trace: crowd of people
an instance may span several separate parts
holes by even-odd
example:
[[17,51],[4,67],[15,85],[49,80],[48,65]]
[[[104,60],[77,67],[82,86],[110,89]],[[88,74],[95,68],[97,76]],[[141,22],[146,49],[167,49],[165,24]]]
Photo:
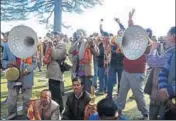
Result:
[[[176,27],[171,27],[166,36],[157,40],[150,28],[146,29],[149,39],[149,45],[143,55],[139,58],[135,60],[130,60],[126,58],[121,50],[120,46],[116,43],[116,39],[123,34],[126,29],[119,19],[114,19],[120,28],[115,35],[104,30],[103,29],[103,19],[101,19],[100,26],[100,33],[94,33],[91,35],[87,36],[85,31],[81,29],[75,31],[71,40],[60,32],[55,32],[47,33],[45,38],[43,38],[43,42],[39,43],[37,47],[37,51],[35,55],[26,59],[22,59],[15,57],[8,47],[8,32],[3,34],[3,43],[1,40],[2,54],[2,69],[5,69],[13,67],[17,67],[22,72],[22,77],[17,80],[7,80],[8,96],[7,103],[8,115],[7,119],[11,120],[13,119],[17,119],[17,101],[20,88],[21,90],[23,99],[24,115],[25,118],[31,120],[110,120],[127,120],[129,117],[124,117],[123,113],[124,107],[125,109],[127,95],[130,89],[131,89],[139,111],[141,112],[142,116],[141,120],[149,120],[167,119],[176,120],[176,91],[175,68],[175,57]],[[42,65],[47,65],[46,70],[46,76],[48,80],[49,89],[42,90],[40,94],[40,98],[33,100],[31,99],[34,75],[34,71],[38,66],[38,71],[42,72]],[[64,71],[68,70],[70,70],[70,76],[72,83],[73,92],[68,95],[65,105],[63,100],[64,84]],[[91,105],[91,99],[92,87],[96,90],[95,95],[107,95],[104,99],[100,100],[97,104]],[[128,27],[133,26],[133,15],[136,11],[133,9],[129,14]],[[144,97],[146,93],[150,96],[150,101],[149,108],[148,110]],[[66,62],[67,55],[72,65],[72,68],[66,69]],[[117,83],[117,89],[116,93],[117,99],[113,100],[113,88]],[[66,44],[71,43],[70,47],[67,51]],[[146,71],[148,71],[149,75],[146,80]]]

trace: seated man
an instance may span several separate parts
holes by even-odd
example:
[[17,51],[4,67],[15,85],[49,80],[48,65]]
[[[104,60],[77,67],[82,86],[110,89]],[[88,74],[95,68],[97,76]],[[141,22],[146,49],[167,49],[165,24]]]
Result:
[[118,110],[117,106],[113,100],[109,98],[105,98],[98,102],[97,107],[97,113],[91,114],[93,115],[89,116],[89,120],[126,120],[126,119],[122,117],[118,114]]
[[29,120],[59,120],[60,118],[60,111],[59,106],[55,101],[51,99],[51,93],[48,89],[44,89],[40,94],[40,99],[36,100],[31,100],[28,110],[28,114],[27,115]]
[[65,110],[63,114],[63,118],[61,119],[66,120],[84,120],[84,115],[85,107],[89,104],[90,98],[90,97],[89,93],[84,90],[83,89],[83,84],[80,79],[76,78],[75,77],[72,81],[72,87],[74,91],[74,92],[69,95],[66,102]]

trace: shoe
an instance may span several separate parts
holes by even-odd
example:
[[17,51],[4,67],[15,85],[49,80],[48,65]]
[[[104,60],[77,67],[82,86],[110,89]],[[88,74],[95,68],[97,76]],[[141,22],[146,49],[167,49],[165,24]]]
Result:
[[117,102],[119,98],[119,96],[117,95],[115,96],[114,97],[114,101],[116,101]]
[[140,120],[149,120],[148,115],[144,115],[141,119],[140,117]]
[[96,95],[104,95],[104,92],[102,92],[98,91],[97,93],[96,91]]
[[18,115],[17,118],[17,120],[27,120],[28,119],[26,115]]
[[12,115],[6,118],[8,119],[5,120],[17,120],[18,118],[17,117],[19,116],[15,115]]
[[121,115],[122,115],[122,110],[118,110],[118,114]]
[[104,93],[107,93],[107,90],[105,88]]
[[112,96],[107,95],[106,98],[111,99],[113,99]]
[[97,85],[94,86],[95,90],[97,90]]

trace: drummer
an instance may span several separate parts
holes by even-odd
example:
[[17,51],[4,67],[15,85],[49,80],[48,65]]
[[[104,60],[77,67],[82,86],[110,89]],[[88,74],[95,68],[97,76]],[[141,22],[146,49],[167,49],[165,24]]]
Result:
[[[34,74],[34,70],[36,67],[36,61],[34,57],[30,57],[26,59],[22,59],[15,57],[15,56],[11,51],[9,48],[8,44],[8,40],[5,44],[4,42],[4,47],[2,59],[2,66],[4,69],[8,69],[14,67],[19,70],[20,70],[21,73],[19,78],[17,79],[8,80],[7,82],[8,94],[7,106],[8,110],[7,120],[13,120],[17,119],[17,102],[19,94],[20,88],[22,92],[23,110],[23,116],[25,120],[26,118],[28,103],[31,97],[32,91],[33,82]],[[13,76],[13,73],[9,73],[7,78],[7,79],[12,77],[9,76]],[[25,68],[22,68],[23,67]]]

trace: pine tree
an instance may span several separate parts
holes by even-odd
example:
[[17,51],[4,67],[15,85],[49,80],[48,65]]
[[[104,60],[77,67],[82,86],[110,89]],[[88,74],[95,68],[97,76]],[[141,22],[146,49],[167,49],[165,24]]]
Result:
[[[21,20],[26,20],[30,18],[31,13],[35,15],[38,19],[40,23],[48,23],[49,18],[54,14],[54,30],[57,31],[61,31],[62,19],[62,12],[71,12],[82,13],[84,9],[86,9],[94,7],[95,5],[102,4],[102,0],[1,0],[1,21]],[[29,6],[29,2],[35,3],[33,4],[35,5]],[[44,16],[47,15],[48,17]]]

